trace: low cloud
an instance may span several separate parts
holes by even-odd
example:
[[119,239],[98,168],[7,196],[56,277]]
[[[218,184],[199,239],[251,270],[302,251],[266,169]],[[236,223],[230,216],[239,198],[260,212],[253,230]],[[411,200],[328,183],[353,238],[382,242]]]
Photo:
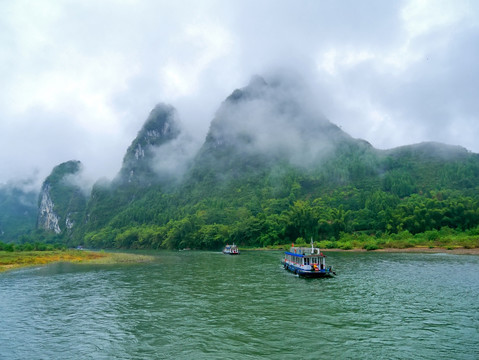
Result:
[[334,148],[336,137],[344,135],[337,126],[333,125],[312,102],[310,91],[304,82],[294,72],[285,76],[273,74],[265,79],[256,76],[248,86],[234,92],[218,111],[210,129],[210,133],[217,142],[233,144],[242,152],[268,154],[272,157],[280,156],[289,160],[292,164],[300,166],[308,166],[325,156]]
[[98,179],[92,178],[87,175],[82,169],[77,173],[73,174],[69,174],[64,177],[62,181],[67,185],[75,187],[79,189],[85,197],[89,197],[93,186]]
[[180,134],[180,136],[160,146],[153,150],[154,154],[150,165],[161,180],[174,180],[180,182],[183,178],[183,176],[189,168],[193,159],[202,144],[190,135],[184,134]]
[[[479,83],[478,51],[479,33],[479,3],[465,0],[340,1],[259,1],[224,2],[215,0],[166,2],[162,1],[76,2],[43,1],[39,4],[21,0],[0,2],[0,176],[0,184],[10,179],[27,178],[37,171],[41,180],[56,164],[73,159],[81,160],[89,176],[111,178],[119,171],[123,155],[152,108],[159,102],[166,102],[176,107],[183,122],[196,141],[202,141],[220,103],[236,88],[242,87],[253,74],[263,74],[267,78],[271,69],[292,69],[308,81],[310,102],[325,116],[355,138],[363,138],[378,148],[387,148],[430,140],[460,145],[479,153],[478,103],[475,96]],[[260,122],[259,116],[274,115],[277,126],[287,129],[287,117],[261,108],[253,110],[254,124]],[[268,145],[268,135],[260,125],[256,143]],[[313,154],[323,151],[311,145],[305,151]],[[278,132],[276,145],[287,141]],[[293,120],[306,123],[312,117],[297,118]],[[292,140],[290,147],[304,146]]]

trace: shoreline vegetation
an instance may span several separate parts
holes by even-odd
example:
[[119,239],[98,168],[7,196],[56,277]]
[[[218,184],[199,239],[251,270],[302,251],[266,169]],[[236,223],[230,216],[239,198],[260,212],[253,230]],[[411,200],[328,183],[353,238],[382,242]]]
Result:
[[[315,243],[315,245],[325,251],[346,252],[377,252],[442,253],[472,255],[479,255],[479,234],[450,233],[446,236],[437,231],[431,231],[421,234],[412,235],[405,231],[401,233],[378,237],[362,234],[348,234],[342,233],[339,240],[323,240]],[[128,264],[152,261],[154,257],[146,255],[129,253],[68,249],[40,243],[19,245],[0,243],[0,272],[30,266],[39,266],[57,262],[64,262],[92,264]],[[240,247],[241,250],[259,251],[268,250],[288,250],[292,244],[279,244],[262,247]],[[302,238],[297,238],[295,246],[307,247],[311,245]]]
[[[376,252],[403,252],[442,253],[479,255],[479,234],[470,234],[443,230],[439,231],[429,231],[425,233],[417,234],[413,235],[406,231],[396,234],[383,235],[378,237],[372,235],[362,234],[351,234],[341,233],[339,240],[332,239],[328,240],[315,241],[315,246],[320,248],[325,251]],[[274,245],[263,247],[244,248],[243,250],[286,250],[290,248],[291,244],[285,244],[281,245]],[[307,247],[311,244],[302,238],[298,238],[294,245],[300,247]]]
[[[363,248],[353,248],[349,249],[333,248],[321,248],[325,252],[375,252],[398,253],[444,253],[460,255],[479,255],[479,248],[451,247],[435,247],[415,246],[417,247],[403,248],[385,248],[372,250],[368,250]],[[277,245],[279,246],[248,248],[240,248],[241,251],[257,251],[280,250],[288,250],[291,245]],[[295,246],[307,247],[311,244],[295,244]]]
[[40,266],[60,262],[68,262],[80,264],[129,264],[153,261],[153,256],[137,254],[98,251],[82,250],[61,250],[39,251],[22,251],[18,252],[0,251],[0,273],[9,270],[33,266]]
[[[388,252],[414,252],[437,253],[468,254],[475,254],[479,255],[479,232],[458,232],[451,229],[441,229],[440,231],[434,230],[412,235],[408,230],[395,234],[382,234],[377,236],[361,233],[341,233],[338,239],[315,241],[315,246],[320,248],[325,251],[352,251],[359,252],[363,251]],[[297,246],[309,247],[311,243],[303,238],[297,238],[294,244]],[[267,247],[272,249],[285,250],[290,248],[291,244],[284,245],[275,245]]]

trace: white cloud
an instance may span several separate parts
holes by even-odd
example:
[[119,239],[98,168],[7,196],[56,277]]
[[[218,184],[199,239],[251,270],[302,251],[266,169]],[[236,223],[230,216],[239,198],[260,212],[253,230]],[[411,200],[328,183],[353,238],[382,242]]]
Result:
[[232,35],[224,28],[217,24],[207,23],[187,25],[183,30],[181,34],[170,41],[170,46],[173,50],[161,72],[161,80],[165,85],[162,96],[171,101],[183,96],[188,96],[198,91],[199,81],[201,74],[215,62],[226,56],[231,52],[232,46]]
[[463,0],[406,1],[390,2],[381,0],[329,2],[311,1],[222,1],[218,0],[165,2],[161,1],[18,1],[0,1],[0,169],[0,182],[6,182],[11,175],[31,174],[37,167],[41,177],[60,162],[75,158],[85,163],[85,171],[102,176],[114,176],[127,148],[156,102],[169,102],[177,108],[182,122],[198,136],[203,136],[220,103],[236,88],[244,86],[255,73],[264,74],[276,69],[292,69],[311,84],[312,96],[328,118],[356,137],[364,138],[376,146],[386,148],[423,140],[433,140],[462,145],[479,153],[477,115],[479,106],[474,96],[479,83],[479,69],[475,64],[479,51],[479,2]]
[[[469,81],[478,86],[478,73],[475,66],[467,67],[460,65],[476,52],[470,45],[474,38],[478,41],[479,16],[478,5],[468,1],[407,1],[396,15],[399,22],[387,42],[380,44],[362,41],[337,43],[334,47],[320,49],[316,58],[317,72],[330,92],[329,117],[354,136],[364,138],[380,148],[387,148],[422,141],[431,140],[463,145],[475,151],[479,149],[469,136],[459,136],[466,129],[477,131],[476,122],[472,120],[476,110],[466,90],[459,90]],[[468,88],[475,85],[469,83]]]
[[410,0],[403,8],[401,12],[401,17],[404,23],[404,27],[411,39],[423,35],[441,28],[453,29],[454,25],[467,19],[472,12],[471,5],[469,1],[460,0],[456,1],[444,0]]
[[353,68],[365,61],[374,60],[378,56],[371,51],[365,49],[361,50],[354,50],[348,49],[334,48],[326,51],[320,54],[317,63],[318,70],[321,72],[323,71],[332,76],[337,76],[339,72]]

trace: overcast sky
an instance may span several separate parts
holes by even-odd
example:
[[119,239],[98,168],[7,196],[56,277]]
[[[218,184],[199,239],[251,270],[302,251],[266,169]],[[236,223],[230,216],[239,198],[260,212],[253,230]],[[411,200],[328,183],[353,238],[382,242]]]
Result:
[[236,88],[246,86],[253,74],[264,74],[281,69],[294,73],[307,82],[325,116],[354,137],[365,139],[375,147],[383,149],[425,141],[437,141],[461,146],[479,153],[479,1],[455,0],[372,1],[342,0],[224,0],[212,1],[70,0],[5,1],[0,2],[0,183],[33,176],[43,180],[55,165],[73,158],[82,161],[90,178],[112,177],[117,173],[126,150],[156,103],[165,102],[175,106],[184,125],[199,137],[203,137],[220,103]]

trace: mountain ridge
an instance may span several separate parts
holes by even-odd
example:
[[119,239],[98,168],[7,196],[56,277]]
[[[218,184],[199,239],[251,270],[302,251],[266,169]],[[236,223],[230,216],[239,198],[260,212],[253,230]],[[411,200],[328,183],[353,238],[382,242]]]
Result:
[[[50,214],[56,213],[58,226],[42,226],[57,234],[68,244],[84,244],[95,247],[121,247],[212,248],[220,246],[226,241],[247,245],[295,241],[297,237],[323,239],[338,238],[342,232],[399,232],[406,229],[413,232],[437,229],[452,224],[449,220],[419,220],[413,210],[400,207],[414,200],[420,205],[434,198],[435,193],[447,194],[468,209],[479,204],[479,199],[473,194],[479,179],[479,156],[460,147],[432,142],[426,142],[384,150],[375,149],[368,141],[353,138],[302,99],[302,92],[289,82],[254,77],[247,86],[235,90],[222,102],[211,123],[203,144],[194,156],[182,154],[188,140],[181,127],[176,110],[172,105],[157,104],[126,151],[121,169],[112,181],[97,181],[88,196],[81,198],[73,181],[67,188],[63,182],[49,183],[49,190],[61,195],[51,197]],[[479,225],[479,213],[465,223],[460,219],[454,226],[469,228]],[[435,203],[436,210],[444,212],[454,204]],[[77,169],[62,175],[77,176]],[[376,213],[369,212],[371,208],[384,209]],[[58,173],[59,169],[55,168],[49,178]],[[175,167],[182,169],[176,175]]]

